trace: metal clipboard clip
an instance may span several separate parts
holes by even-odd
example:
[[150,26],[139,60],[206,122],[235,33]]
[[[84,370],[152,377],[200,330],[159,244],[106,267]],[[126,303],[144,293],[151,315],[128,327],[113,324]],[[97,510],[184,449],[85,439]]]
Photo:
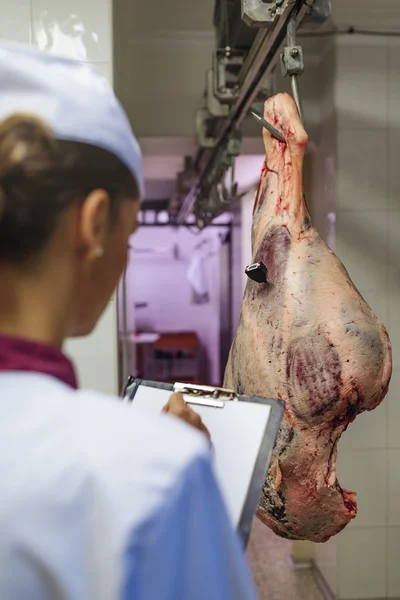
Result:
[[218,408],[223,409],[226,401],[237,401],[238,397],[234,391],[216,387],[210,386],[195,385],[191,384],[175,383],[172,390],[182,394],[186,403],[196,405]]

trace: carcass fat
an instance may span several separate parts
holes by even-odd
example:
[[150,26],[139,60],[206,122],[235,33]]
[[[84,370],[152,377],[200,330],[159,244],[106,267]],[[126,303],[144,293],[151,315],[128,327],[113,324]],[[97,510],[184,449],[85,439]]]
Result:
[[264,118],[284,133],[287,144],[277,141],[264,131],[266,158],[254,207],[252,237],[253,263],[262,261],[268,268],[267,285],[248,280],[243,301],[240,320],[226,370],[224,386],[246,394],[286,400],[285,414],[258,510],[258,517],[278,534],[286,538],[322,542],[341,531],[357,513],[356,494],[340,487],[336,475],[337,442],[343,432],[359,413],[376,408],[386,395],[391,374],[391,345],[386,330],[356,289],[342,263],[327,246],[311,223],[302,190],[302,169],[307,137],[292,98],[285,93],[269,99],[265,104]]

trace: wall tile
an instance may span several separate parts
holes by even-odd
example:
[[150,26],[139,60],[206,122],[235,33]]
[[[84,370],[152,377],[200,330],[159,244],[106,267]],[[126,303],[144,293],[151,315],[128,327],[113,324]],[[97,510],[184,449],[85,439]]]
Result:
[[386,398],[374,411],[369,412],[365,412],[357,416],[355,420],[344,433],[340,441],[340,449],[345,450],[384,449],[387,445],[387,425],[388,403]]
[[337,49],[336,98],[336,105],[338,113],[338,125],[340,129],[375,129],[386,126],[388,121],[387,106],[387,49],[383,47],[371,46],[367,45],[363,47],[342,46]]
[[338,136],[337,157],[337,209],[342,210],[369,210],[382,211],[388,206],[388,184],[387,175],[388,167],[386,130],[376,131],[371,130],[365,131],[354,131],[340,130]]
[[392,345],[392,352],[393,368],[400,369],[400,314],[399,310],[400,304],[400,290],[399,271],[396,271],[393,275],[393,282],[389,285],[388,298],[388,316],[387,327]]
[[99,391],[112,395],[118,394],[117,355],[118,351],[117,342],[117,304],[114,298],[108,305],[92,334],[88,337],[68,339],[65,345],[65,352],[72,357],[76,368],[80,387]]
[[400,449],[390,449],[388,452],[388,503],[389,507],[388,512],[388,522],[389,526],[400,527],[400,510],[399,512],[400,504]]
[[384,402],[387,406],[388,422],[388,447],[394,449],[400,449],[400,374],[400,370],[394,370],[393,372],[388,394]]
[[370,527],[382,527],[387,525],[387,450],[372,449],[368,450],[343,450],[339,441],[338,468],[338,479],[341,487],[357,492],[358,516],[351,523],[351,529]]
[[389,528],[387,534],[388,538],[387,543],[388,578],[388,598],[400,598],[400,528]]
[[8,1],[4,3],[0,21],[0,39],[14,41],[24,43],[31,43],[31,4],[30,0],[20,0],[17,2],[12,2]]
[[[388,208],[393,211],[400,211],[400,170],[399,166],[400,146],[400,124],[397,126],[391,126],[387,133],[388,139],[388,149],[389,153],[388,160],[388,196]],[[400,106],[398,105],[399,121],[400,119]]]
[[336,595],[337,591],[337,538],[335,537],[330,539],[327,543],[315,545],[315,560],[319,570],[327,583],[332,593]]
[[[400,211],[398,212],[392,212],[387,215],[388,219],[388,238],[389,260],[389,265],[394,268],[398,268],[400,272]],[[400,145],[398,150],[400,151]],[[400,172],[400,166],[399,169]]]
[[367,291],[372,291],[384,288],[386,281],[387,228],[386,212],[350,211],[338,211],[336,221],[336,248],[337,254],[344,264],[357,288]]
[[113,63],[110,62],[106,63],[93,63],[93,65],[99,72],[109,83],[112,87],[113,85],[113,73],[112,64]]
[[388,293],[388,311],[387,328],[392,345],[392,352],[393,368],[400,369],[400,290],[400,282],[398,281],[399,273],[397,270],[393,275],[393,281],[389,284]]
[[105,62],[111,61],[112,53],[111,39],[112,34],[111,5],[110,0],[86,0],[82,2],[78,0],[71,0],[67,3],[63,0],[32,0],[33,20],[33,42],[42,49],[78,60],[86,61]]
[[370,528],[357,530],[347,528],[337,537],[337,544],[338,550],[337,555],[340,572],[339,583],[339,600],[352,600],[385,598],[387,585],[386,574],[387,532],[386,528]]
[[400,111],[399,107],[400,87],[400,74],[399,51],[399,44],[389,44],[388,53],[388,111],[389,127],[400,129]]
[[388,321],[387,323],[389,335],[391,339],[393,348],[393,364],[395,368],[400,368],[400,274],[400,212],[388,213],[388,238],[389,260],[388,283]]
[[[371,46],[347,47],[343,45],[337,49],[336,107],[338,114],[338,161],[337,202],[337,251],[355,283],[370,306],[387,327],[393,343],[395,364],[398,347],[400,352],[400,319],[397,315],[400,302],[400,174],[398,159],[400,152],[400,112],[398,100],[400,93],[400,67],[398,61],[398,50],[375,44]],[[400,404],[397,400],[397,390],[400,384],[400,376],[395,371],[388,396],[374,412],[361,414],[344,435],[339,447],[338,474],[340,484],[358,492],[359,516],[337,539],[339,600],[400,597],[399,557],[396,564],[394,556],[400,556],[400,529],[385,529],[386,524],[400,526],[400,444],[398,430],[400,419]],[[388,211],[399,211],[399,215],[388,215]],[[385,450],[385,445],[399,450]]]

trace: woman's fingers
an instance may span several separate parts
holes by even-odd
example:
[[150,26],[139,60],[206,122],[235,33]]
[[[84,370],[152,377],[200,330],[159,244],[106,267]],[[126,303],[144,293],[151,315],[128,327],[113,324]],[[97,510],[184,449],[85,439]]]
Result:
[[163,412],[168,412],[173,414],[179,417],[185,412],[186,406],[183,396],[179,393],[175,393],[170,396],[168,403],[163,407]]
[[168,402],[161,411],[172,414],[186,422],[188,424],[194,427],[206,435],[206,436],[211,443],[211,437],[199,414],[197,413],[186,404],[181,393],[173,393]]

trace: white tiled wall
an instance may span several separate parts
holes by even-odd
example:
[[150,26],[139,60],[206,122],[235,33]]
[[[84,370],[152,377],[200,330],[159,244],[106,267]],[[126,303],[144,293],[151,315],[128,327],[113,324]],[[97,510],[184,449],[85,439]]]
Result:
[[31,0],[21,0],[18,2],[11,3],[7,0],[1,0],[2,13],[2,17],[0,21],[0,38],[3,39],[17,41],[23,43],[30,43],[32,35],[31,8]]
[[387,76],[388,56],[385,40],[368,38],[368,40],[358,38],[353,41],[345,38],[344,40],[337,40],[337,61],[336,98],[335,102],[339,129],[351,131],[362,131],[375,130],[387,127]]
[[398,558],[400,555],[400,527],[390,527],[387,531],[388,571],[387,590],[388,598],[400,598],[400,589],[399,566]]
[[337,554],[338,566],[337,570],[338,586],[338,599],[387,599],[386,593],[387,583],[387,529],[383,527],[372,528],[366,527],[353,530],[348,528],[340,535],[340,539],[337,544]]
[[83,388],[93,389],[103,393],[115,395],[119,392],[118,387],[117,328],[117,302],[113,299],[98,323],[94,332],[85,338],[67,340],[65,349],[72,359],[76,367],[80,385]]
[[[360,415],[343,436],[339,444],[338,477],[342,486],[357,492],[359,515],[348,527],[322,550],[316,549],[318,565],[340,600],[400,598],[400,326],[399,307],[400,301],[400,140],[400,63],[398,59],[400,44],[384,39],[363,39],[359,41],[340,41],[336,49],[336,70],[334,90],[336,117],[336,138],[329,141],[336,149],[336,250],[361,293],[387,327],[393,344],[393,359],[394,371],[389,394],[381,406],[373,412]],[[336,557],[336,581],[332,581],[332,568],[327,570],[325,556]]]
[[[0,0],[1,13],[0,26],[0,38],[36,45],[45,50],[83,61],[95,63],[104,76],[112,83],[112,0],[68,0],[19,0],[14,2],[7,0]],[[66,349],[75,361],[81,385],[107,393],[117,393],[117,345],[116,322],[116,304],[113,299],[93,334],[87,338],[68,342]]]
[[[310,158],[312,162],[311,171],[311,196],[307,199],[314,224],[323,238],[331,248],[335,250],[335,221],[334,217],[336,205],[336,118],[334,108],[334,100],[333,85],[335,73],[335,46],[330,43],[320,52],[322,57],[318,73],[314,80],[320,84],[315,90],[320,99],[320,127],[318,147]],[[328,586],[335,595],[337,591],[337,557],[336,538],[324,544],[316,544],[314,549],[315,561]]]
[[338,590],[337,580],[338,568],[336,538],[332,538],[328,543],[315,545],[315,562],[327,585],[332,594],[333,594],[335,598]]

